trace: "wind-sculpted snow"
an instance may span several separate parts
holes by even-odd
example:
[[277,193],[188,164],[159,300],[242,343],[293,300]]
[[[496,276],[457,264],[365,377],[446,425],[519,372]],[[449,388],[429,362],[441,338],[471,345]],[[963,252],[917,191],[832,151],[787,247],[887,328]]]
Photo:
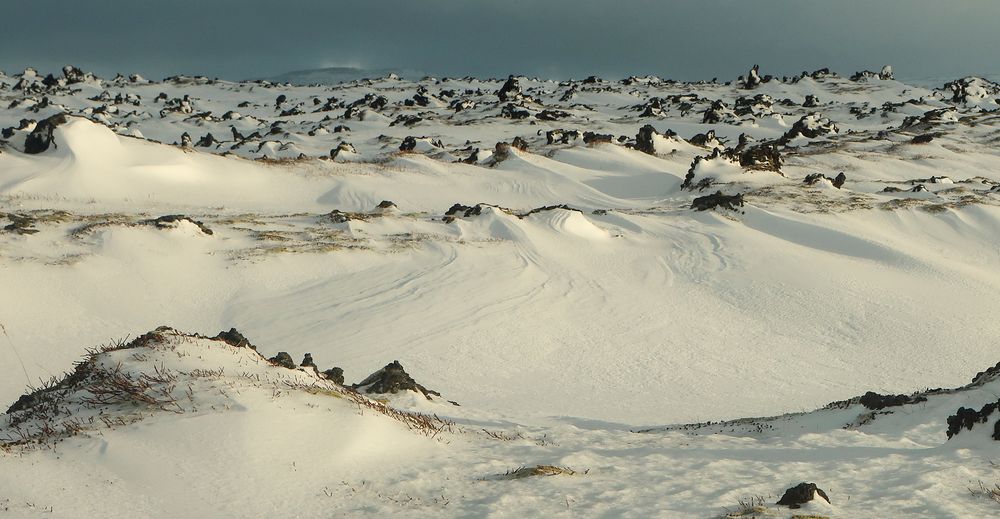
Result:
[[[296,86],[263,82],[234,83],[195,77],[103,79],[69,67],[52,77],[32,70],[0,78],[0,398],[13,402],[30,386],[71,365],[89,346],[168,323],[183,329],[238,329],[287,367],[310,353],[332,379],[356,382],[392,360],[458,406],[409,393],[387,397],[394,406],[444,415],[476,433],[447,464],[427,465],[436,441],[399,456],[407,467],[375,478],[368,466],[342,473],[319,430],[335,425],[287,414],[280,399],[223,417],[214,413],[193,422],[164,413],[116,428],[108,447],[95,438],[74,446],[75,465],[116,483],[116,507],[138,492],[136,458],[101,455],[191,434],[219,451],[206,469],[187,456],[171,466],[201,482],[233,456],[249,456],[239,467],[252,480],[270,472],[254,459],[281,464],[281,492],[311,502],[301,515],[409,512],[462,515],[564,513],[583,515],[634,515],[707,516],[763,495],[770,512],[784,490],[811,481],[830,494],[832,508],[812,511],[822,516],[885,517],[874,501],[915,516],[986,516],[986,503],[967,495],[971,478],[990,478],[995,416],[985,389],[908,397],[929,387],[956,387],[997,358],[1000,306],[1000,167],[996,84],[968,77],[931,90],[897,82],[889,69],[843,77],[824,69],[785,79],[758,69],[733,82],[683,83],[652,77],[555,82],[524,77],[403,80],[391,76],[335,85]],[[806,411],[872,392],[865,402],[891,403],[866,422],[858,403],[774,422],[762,437],[743,427],[696,439],[663,424],[711,422]],[[180,487],[122,509],[146,516],[159,507],[179,515],[251,515],[286,502],[253,486],[253,514],[233,503],[215,510],[211,494],[183,509]],[[287,449],[293,456],[250,448],[250,432],[230,443],[197,430],[253,430],[272,420],[291,429],[267,429],[261,449]],[[50,475],[42,489],[77,487],[51,474],[54,460],[26,457],[1,474]],[[152,456],[165,464],[188,444],[169,442]],[[308,488],[289,483],[317,455]],[[106,511],[75,493],[84,516]],[[241,497],[246,479],[233,479],[225,488]],[[37,499],[34,487],[18,486],[14,497]],[[528,483],[541,473],[546,486],[497,487]],[[959,431],[946,443],[949,418]],[[628,433],[654,427],[661,435]],[[94,455],[110,465],[92,468]]]

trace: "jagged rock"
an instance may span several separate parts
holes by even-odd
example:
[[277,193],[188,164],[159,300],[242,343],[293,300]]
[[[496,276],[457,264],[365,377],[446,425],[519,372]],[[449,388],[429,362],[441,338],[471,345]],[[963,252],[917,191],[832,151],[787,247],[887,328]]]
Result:
[[511,144],[504,142],[497,142],[494,149],[493,155],[493,159],[494,163],[498,163],[508,159],[511,153]]
[[175,228],[179,222],[186,221],[195,225],[199,228],[201,232],[207,235],[213,235],[213,231],[202,222],[193,219],[184,215],[177,214],[162,216],[148,222],[160,229]]
[[301,367],[307,367],[317,368],[312,356],[311,353],[305,353],[303,359],[300,364]]
[[394,126],[401,125],[408,127],[414,126],[423,120],[423,118],[415,115],[409,114],[401,114],[394,120],[389,124],[390,127]]
[[[947,434],[948,440],[960,433],[963,429],[971,431],[976,424],[985,423],[994,412],[1000,410],[1000,399],[996,402],[985,404],[979,411],[969,408],[961,407],[952,415],[947,418],[948,429]],[[1000,420],[996,421],[991,438],[1000,442]]]
[[780,143],[786,145],[794,139],[801,136],[810,139],[833,133],[838,133],[839,129],[834,122],[818,113],[814,112],[801,117],[779,140]]
[[802,106],[808,108],[817,107],[819,104],[818,98],[814,95],[807,95],[804,102]]
[[760,85],[762,81],[759,75],[759,65],[755,64],[748,73],[747,77],[742,86],[742,88],[747,89],[752,89]]
[[692,202],[690,208],[699,211],[703,211],[719,207],[737,212],[737,207],[744,207],[744,200],[742,194],[730,195],[724,195],[720,190],[713,194],[695,198]]
[[977,77],[967,77],[944,84],[944,89],[952,92],[952,102],[966,104],[966,103],[979,101],[1000,95],[1000,84]]
[[599,134],[592,132],[588,131],[583,133],[583,139],[584,143],[588,144],[607,143],[612,143],[615,139],[614,135],[608,134]]
[[699,146],[706,147],[719,142],[718,141],[714,130],[710,130],[705,133],[700,133],[693,136],[688,142],[694,145]]
[[383,210],[396,209],[397,207],[395,203],[387,200],[383,200],[377,205],[376,209]]
[[480,149],[478,148],[473,149],[468,157],[464,159],[460,159],[459,162],[466,164],[476,164],[480,161],[479,156]]
[[296,369],[296,365],[293,360],[291,356],[286,352],[282,352],[277,353],[274,357],[269,358],[268,361],[272,364],[290,369]]
[[192,140],[190,136],[187,132],[184,132],[181,137],[181,146],[185,148],[189,148],[192,147]]
[[56,127],[67,122],[68,120],[65,114],[57,114],[38,122],[34,129],[26,137],[24,147],[24,152],[28,154],[37,154],[48,150],[49,146],[58,147],[53,138],[53,134]]
[[460,213],[465,217],[476,216],[480,215],[482,211],[482,204],[478,204],[474,206],[468,206],[458,203],[456,203],[448,209],[445,214],[446,217],[452,217]]
[[512,147],[520,151],[528,151],[528,145],[526,141],[522,138],[520,136],[516,136],[511,143],[511,147]]
[[917,193],[920,192],[925,192],[930,191],[923,184],[919,184],[909,190],[911,192]]
[[340,385],[344,385],[345,380],[344,375],[343,369],[338,367],[334,367],[323,372],[322,375],[326,378]]
[[794,509],[800,508],[802,504],[814,500],[817,495],[830,504],[830,500],[826,492],[816,486],[816,484],[803,482],[786,490],[782,497],[776,504]]
[[398,361],[394,361],[372,374],[361,382],[353,385],[353,389],[363,389],[366,394],[395,394],[401,391],[415,391],[422,394],[430,401],[431,395],[440,396],[439,392],[429,390],[416,382],[404,369]]
[[501,102],[505,102],[519,99],[522,95],[520,86],[518,80],[511,74],[508,79],[497,93],[498,97]]
[[512,103],[509,103],[501,109],[501,117],[513,119],[524,119],[530,117],[531,113],[528,111],[518,107]]
[[636,137],[635,149],[642,152],[652,155],[655,155],[656,151],[654,141],[654,136],[659,134],[653,126],[649,125],[644,125],[639,131]]
[[734,105],[733,112],[736,116],[741,117],[747,116],[760,117],[773,113],[772,108],[774,101],[772,97],[766,94],[758,94],[752,97],[743,96],[737,99]]
[[813,185],[823,179],[830,181],[833,187],[840,189],[846,181],[846,175],[841,171],[836,177],[832,179],[820,173],[816,173],[807,175],[804,180],[804,184]]
[[545,132],[547,144],[551,145],[556,143],[563,144],[568,144],[572,140],[579,139],[581,135],[579,131],[575,130],[570,130],[557,129],[551,130]]
[[565,118],[570,116],[571,114],[567,112],[559,110],[552,110],[548,109],[542,111],[535,115],[537,119],[545,121],[553,121]]
[[910,142],[913,144],[925,144],[931,142],[934,138],[934,134],[921,134],[923,135],[918,135],[912,138]]
[[409,152],[414,150],[416,146],[416,138],[410,136],[406,136],[403,141],[399,147],[399,150],[405,152]]
[[894,79],[893,68],[889,65],[884,65],[879,74],[879,78],[882,80],[890,80]]
[[233,327],[228,331],[222,331],[212,339],[221,340],[233,346],[240,347],[247,347],[256,350],[256,346],[252,345],[249,340]]
[[336,159],[340,154],[345,153],[349,153],[356,154],[357,150],[355,148],[351,143],[346,142],[342,142],[338,144],[337,148],[331,149],[330,154],[330,159]]
[[739,154],[739,162],[742,167],[749,170],[758,170],[780,172],[781,162],[781,158],[780,153],[775,145],[770,143],[762,143],[751,147],[745,151]]
[[728,108],[724,102],[720,100],[712,101],[711,105],[703,114],[702,124],[717,124],[723,121],[725,113],[728,109]]
[[200,140],[194,145],[197,147],[210,147],[214,145],[219,144],[211,133],[209,133],[199,139]]
[[894,407],[916,403],[923,402],[927,400],[926,396],[918,395],[913,396],[905,395],[882,395],[869,391],[859,398],[859,402],[868,409],[873,410],[880,410],[889,407]]

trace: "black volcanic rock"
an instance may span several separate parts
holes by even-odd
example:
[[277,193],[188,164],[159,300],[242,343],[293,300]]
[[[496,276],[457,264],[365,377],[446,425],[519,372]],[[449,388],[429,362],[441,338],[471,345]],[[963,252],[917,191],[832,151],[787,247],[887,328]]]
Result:
[[[992,414],[1000,409],[1000,399],[996,402],[988,403],[978,411],[969,408],[961,407],[952,415],[947,418],[948,429],[947,436],[950,439],[964,430],[972,430],[975,424],[986,423]],[[1000,441],[1000,420],[996,421],[993,432],[991,436],[993,440]]]
[[344,385],[345,380],[344,375],[343,369],[338,367],[334,367],[323,371],[322,375],[326,378],[340,385]]
[[53,147],[58,147],[53,138],[54,129],[58,126],[64,124],[68,121],[67,117],[63,114],[57,114],[38,122],[34,129],[26,136],[24,148],[24,152],[28,154],[36,154],[41,153],[49,149],[50,145]]
[[284,367],[288,369],[296,369],[296,365],[293,360],[291,356],[286,352],[280,352],[267,360],[274,365]]
[[803,482],[786,490],[782,497],[776,504],[788,507],[794,509],[800,508],[802,504],[813,500],[817,495],[830,504],[830,500],[826,492],[818,488],[816,484]]
[[600,134],[588,131],[583,133],[583,139],[584,143],[588,144],[605,143],[612,143],[615,139],[614,135],[608,134]]
[[501,102],[506,102],[516,100],[521,97],[521,89],[518,80],[512,75],[510,75],[505,83],[497,93],[498,97]]
[[859,398],[859,402],[865,407],[871,410],[880,410],[889,407],[894,407],[927,401],[927,397],[920,395],[883,395],[869,391]]
[[742,194],[730,195],[725,195],[720,190],[713,194],[695,198],[692,202],[690,208],[699,211],[703,211],[719,207],[734,211],[738,211],[737,207],[743,207],[744,201]]
[[654,136],[659,134],[653,126],[649,125],[644,125],[639,131],[636,137],[635,149],[654,156],[656,152],[654,142]]
[[372,374],[361,382],[353,385],[353,389],[360,389],[369,394],[395,394],[401,391],[415,391],[422,394],[430,401],[431,395],[440,396],[438,392],[430,390],[419,384],[407,373],[398,361],[394,361]]
[[751,147],[738,155],[740,164],[744,169],[780,172],[781,162],[781,156],[776,145],[769,143],[762,143]]
[[155,219],[144,222],[153,225],[159,229],[167,229],[176,227],[177,224],[182,221],[187,221],[197,226],[202,233],[208,235],[213,235],[213,231],[204,224],[203,222],[195,220],[185,215],[176,214],[174,215],[169,215],[161,216]]
[[233,327],[228,331],[222,331],[212,339],[221,340],[233,346],[242,347],[247,347],[256,350],[255,346],[251,344],[249,340]]

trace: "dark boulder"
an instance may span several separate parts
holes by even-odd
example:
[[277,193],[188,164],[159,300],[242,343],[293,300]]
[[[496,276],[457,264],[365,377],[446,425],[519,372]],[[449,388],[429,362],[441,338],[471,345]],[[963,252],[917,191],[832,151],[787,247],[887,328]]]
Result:
[[607,143],[612,143],[615,139],[614,135],[608,134],[598,134],[590,131],[586,131],[583,135],[583,139],[584,143],[588,144]]
[[706,147],[711,143],[716,142],[717,138],[714,130],[710,130],[705,133],[701,133],[697,134],[690,139],[689,143],[699,146]]
[[407,373],[398,361],[394,361],[368,377],[361,382],[353,385],[353,389],[359,389],[369,394],[395,394],[401,391],[415,391],[424,395],[427,399],[431,400],[431,395],[440,396],[437,392],[430,390],[419,384]]
[[322,375],[326,378],[340,385],[344,385],[344,381],[345,383],[343,368],[335,367],[330,369],[323,371]]
[[207,235],[213,235],[213,231],[202,222],[193,219],[184,215],[176,214],[162,216],[144,223],[152,224],[159,229],[167,229],[176,227],[179,222],[184,221],[190,222],[198,227],[201,232]]
[[762,79],[759,75],[759,65],[754,65],[751,69],[742,85],[742,88],[747,89],[752,89],[756,87],[762,83]]
[[744,169],[780,172],[781,162],[781,156],[776,145],[769,143],[762,143],[751,147],[739,155],[739,160],[740,164]]
[[330,151],[330,158],[335,159],[342,153],[352,153],[356,155],[357,151],[351,143],[345,142],[340,142],[338,146]]
[[399,147],[399,150],[405,152],[409,152],[414,150],[416,146],[416,138],[411,136],[406,136],[403,141]]
[[[960,407],[955,414],[948,417],[947,422],[948,426],[947,435],[949,439],[958,434],[963,430],[972,430],[975,424],[986,423],[991,415],[1000,409],[1000,400],[985,405],[978,411],[969,408]],[[996,421],[991,438],[1000,442],[1000,420]]]
[[194,145],[197,147],[211,147],[219,143],[210,132],[204,136],[200,138],[198,142]]
[[228,331],[223,331],[216,335],[213,339],[223,341],[233,346],[240,347],[247,347],[256,350],[255,346],[251,344],[249,340],[233,327]]
[[781,499],[775,504],[789,507],[793,509],[801,508],[801,505],[816,498],[817,495],[830,504],[830,500],[826,492],[816,486],[816,484],[803,482],[786,490]]
[[53,134],[56,127],[69,121],[64,114],[57,114],[38,122],[34,129],[27,136],[25,140],[24,151],[28,154],[37,154],[48,150],[49,146],[58,147],[53,138]]
[[652,155],[655,155],[656,151],[654,141],[654,136],[659,134],[653,126],[649,125],[644,125],[639,131],[636,137],[635,149],[642,152]]
[[289,369],[296,369],[296,365],[293,360],[291,356],[286,352],[280,352],[276,355],[268,359],[271,364]]
[[720,190],[713,194],[695,198],[692,202],[690,208],[699,211],[703,211],[719,207],[737,212],[737,207],[744,207],[744,200],[742,194],[730,195],[725,195]]
[[303,359],[300,363],[300,367],[310,367],[315,368],[317,367],[312,357],[311,353],[305,353]]
[[924,396],[918,395],[914,396],[904,395],[882,395],[870,391],[860,397],[859,402],[868,409],[873,410],[880,410],[889,407],[896,407],[915,403],[924,402],[928,399]]
[[547,109],[542,111],[535,115],[537,119],[545,121],[553,121],[565,118],[570,116],[571,114],[564,111]]
[[501,102],[505,102],[519,99],[521,96],[521,89],[518,80],[512,75],[510,75],[505,83],[497,93],[498,97]]
[[519,119],[525,119],[531,116],[530,112],[511,103],[509,103],[501,109],[500,117],[518,120]]
[[513,140],[511,144],[512,147],[520,151],[528,151],[528,145],[526,141],[520,136],[516,136]]

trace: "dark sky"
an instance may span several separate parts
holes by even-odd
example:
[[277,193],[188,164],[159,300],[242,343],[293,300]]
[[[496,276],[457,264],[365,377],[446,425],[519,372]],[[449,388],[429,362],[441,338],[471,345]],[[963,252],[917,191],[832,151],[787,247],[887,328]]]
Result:
[[1000,1],[994,0],[301,0],[88,0],[5,1],[0,13],[0,68],[11,74],[30,65],[48,73],[70,63],[102,75],[137,72],[154,79],[183,72],[235,79],[269,76],[292,70],[334,66],[411,69],[438,75],[504,76],[513,73],[559,78],[598,75],[616,78],[649,73],[676,79],[733,79],[757,62],[765,73],[781,75],[827,67],[844,74],[892,63],[898,76],[911,78],[1000,73]]

